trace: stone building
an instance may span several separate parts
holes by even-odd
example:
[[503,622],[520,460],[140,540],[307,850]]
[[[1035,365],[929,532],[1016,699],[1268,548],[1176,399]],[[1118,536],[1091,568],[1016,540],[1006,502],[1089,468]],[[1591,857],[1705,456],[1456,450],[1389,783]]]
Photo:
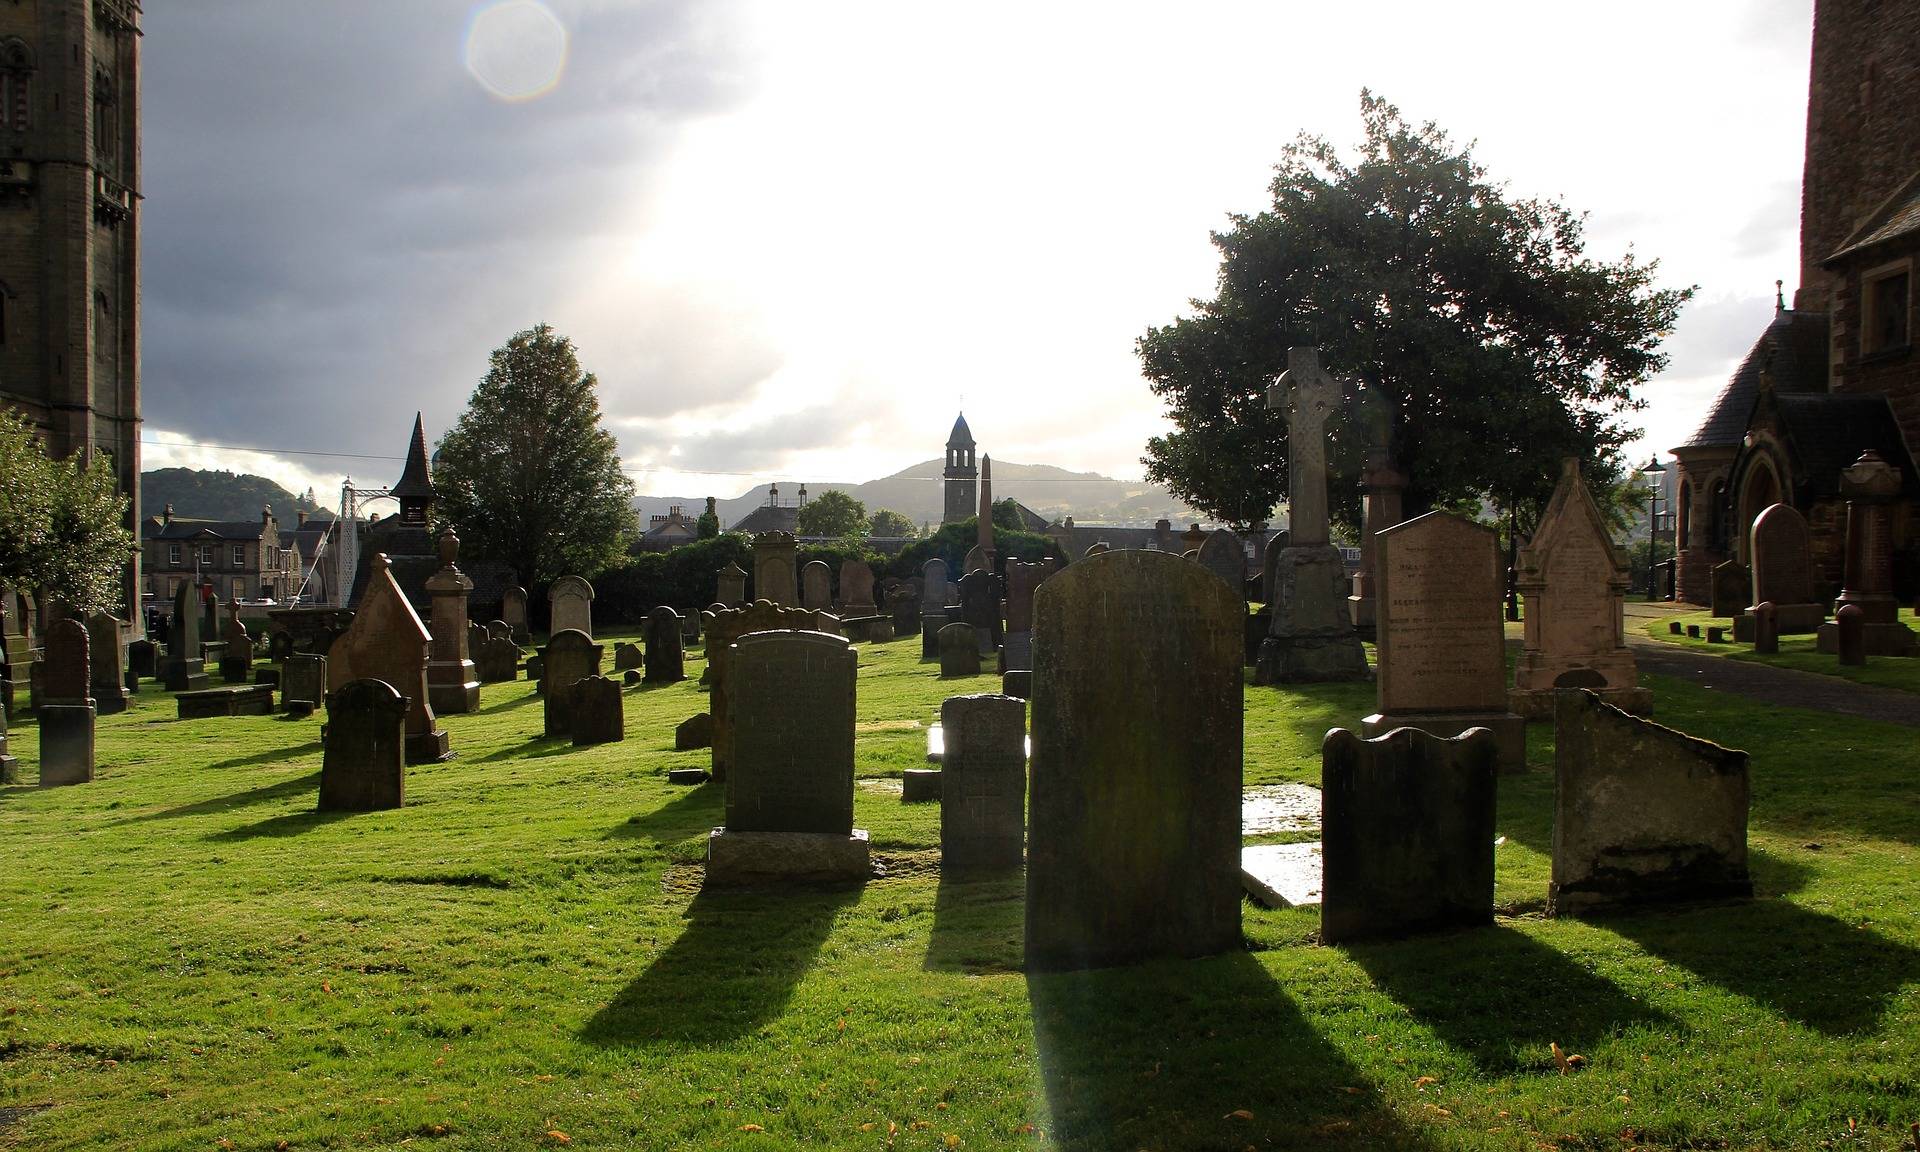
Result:
[[1844,559],[1845,514],[1838,492],[1838,472],[1871,448],[1901,470],[1905,487],[1893,523],[1897,594],[1909,599],[1919,590],[1911,512],[1920,482],[1909,447],[1920,438],[1920,360],[1913,353],[1915,257],[1920,251],[1920,69],[1914,66],[1913,45],[1920,42],[1920,5],[1872,0],[1816,0],[1802,194],[1799,282],[1790,309],[1782,296],[1775,315],[1688,442],[1673,449],[1678,473],[1679,598],[1694,603],[1711,602],[1711,567],[1730,559],[1746,562],[1753,516],[1774,501],[1795,505],[1809,521],[1820,596],[1839,591]]
[[223,602],[271,599],[283,603],[291,598],[300,581],[299,554],[291,539],[284,537],[270,507],[263,508],[260,520],[228,522],[176,517],[170,503],[158,517],[150,517],[142,524],[141,539],[148,602],[165,609],[183,583],[210,583]]
[[943,485],[944,496],[942,524],[961,522],[974,518],[978,514],[977,495],[978,470],[975,459],[976,445],[962,412],[957,418],[946,445]]
[[[136,0],[38,0],[0,5],[0,403],[25,413],[55,456],[105,454],[130,505],[126,527],[139,532],[140,323],[139,230],[140,202],[139,5]],[[140,621],[140,563],[134,559],[124,577],[122,618]]]
[[682,505],[671,505],[667,515],[650,515],[648,527],[636,544],[637,551],[667,553],[676,547],[696,541],[698,537],[698,526],[696,518],[685,514]]

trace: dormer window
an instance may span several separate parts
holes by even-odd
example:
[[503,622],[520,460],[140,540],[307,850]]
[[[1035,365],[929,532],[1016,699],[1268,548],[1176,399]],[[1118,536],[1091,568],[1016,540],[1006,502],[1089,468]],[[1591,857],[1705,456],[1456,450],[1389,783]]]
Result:
[[1905,348],[1910,344],[1911,266],[1903,263],[1871,271],[1862,277],[1861,355],[1894,352]]

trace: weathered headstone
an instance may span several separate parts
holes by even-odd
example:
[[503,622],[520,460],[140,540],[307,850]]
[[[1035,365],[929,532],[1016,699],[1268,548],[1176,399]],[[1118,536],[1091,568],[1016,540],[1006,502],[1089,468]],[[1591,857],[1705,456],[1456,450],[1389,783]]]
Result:
[[90,687],[92,674],[90,655],[90,634],[84,624],[72,618],[62,618],[47,627],[44,634],[44,680],[42,690],[42,703],[68,705],[91,703]]
[[1099,967],[1165,956],[1203,956],[1241,945],[1239,870],[1243,699],[1239,598],[1211,574],[1167,554],[1137,549],[1088,558],[1049,579],[1035,595],[1032,757],[1025,932],[1027,965],[1035,970]]
[[963,558],[962,569],[962,582],[964,582],[965,576],[976,572],[991,571],[991,559],[988,553],[977,545],[968,550]]
[[1496,751],[1491,732],[1476,728],[1447,740],[1413,728],[1399,728],[1367,741],[1342,728],[1327,733],[1322,750],[1322,941],[1329,943],[1489,924],[1493,921],[1495,854]]
[[89,691],[91,675],[88,629],[80,622],[69,618],[55,621],[44,631],[45,661],[43,695],[37,710],[40,724],[40,784],[44,787],[90,782],[94,777],[94,724],[96,713]]
[[[1777,503],[1759,512],[1751,528],[1752,604],[1770,600],[1775,604],[1778,628],[1781,635],[1815,632],[1825,616],[1824,606],[1815,601],[1809,531],[1805,518],[1789,504]],[[1751,609],[1735,619],[1736,638],[1751,639]]]
[[527,592],[517,584],[507,587],[502,595],[501,619],[511,629],[511,638],[517,646],[530,642],[530,626],[527,607]]
[[1290,541],[1290,534],[1284,530],[1271,536],[1268,540],[1262,562],[1261,585],[1261,603],[1270,609],[1275,600],[1277,575],[1282,554]]
[[1507,709],[1501,569],[1494,530],[1447,512],[1436,511],[1382,530],[1378,535],[1378,712],[1363,721],[1363,732],[1369,739],[1399,727],[1415,727],[1436,736],[1451,737],[1476,726],[1492,731],[1502,770],[1519,771],[1525,764],[1524,720]]
[[31,624],[25,596],[0,586],[0,711],[11,713],[27,704],[24,698],[29,689],[29,666],[33,661],[33,640],[30,634]]
[[745,634],[734,641],[728,667],[734,759],[726,780],[725,825],[710,836],[706,883],[723,885],[769,880],[864,880],[869,869],[868,834],[852,827],[855,707],[857,652],[844,639],[813,632],[776,631]]
[[675,730],[675,751],[686,751],[712,747],[713,721],[710,713],[701,712],[680,723]]
[[544,734],[550,737],[570,735],[574,702],[573,685],[588,677],[599,676],[605,646],[594,642],[586,633],[576,629],[567,629],[555,634],[540,651],[545,663]]
[[327,655],[328,697],[352,681],[366,679],[383,681],[410,701],[406,724],[406,759],[409,764],[439,762],[452,756],[447,735],[439,726],[429,700],[427,681],[429,634],[392,575],[390,561],[383,552],[371,557],[371,572],[351,625],[332,645]]
[[706,652],[708,663],[709,710],[713,725],[712,752],[712,779],[723,782],[727,777],[731,756],[730,694],[727,675],[733,644],[742,636],[752,633],[776,630],[818,630],[819,614],[760,600],[743,609],[712,612],[706,628]]
[[622,672],[632,669],[638,669],[644,666],[644,653],[641,644],[623,641],[614,644],[613,671]]
[[428,672],[429,699],[436,713],[472,713],[480,707],[480,680],[469,642],[468,599],[475,582],[458,568],[459,539],[450,526],[443,527],[437,542],[440,567],[423,585],[430,599],[431,637]]
[[940,664],[940,678],[947,679],[974,676],[982,672],[977,629],[963,621],[944,625],[938,632],[938,644]]
[[[1757,604],[1752,611],[1753,623],[1752,640],[1755,654],[1777,654],[1779,650],[1779,637],[1775,608],[1771,601]],[[1674,626],[1675,633],[1682,631],[1677,622]]]
[[122,662],[121,621],[105,612],[95,612],[87,617],[87,629],[89,634],[90,692],[95,704],[97,715],[109,715],[124,712],[128,706],[127,676]]
[[411,702],[388,683],[373,678],[346,682],[329,694],[318,805],[321,811],[372,811],[402,807],[408,739],[406,732]]
[[841,615],[847,618],[858,618],[879,614],[874,595],[874,575],[870,566],[856,559],[847,559],[842,562],[839,572],[839,580]]
[[1866,634],[1866,614],[1858,604],[1841,605],[1833,621],[1834,649],[1838,657],[1838,663],[1844,666],[1863,666],[1867,661]]
[[477,648],[472,653],[478,678],[483,684],[509,682],[517,678],[519,673],[520,650],[508,634],[500,634],[489,629]]
[[617,742],[624,740],[624,705],[620,682],[596,674],[575,681],[570,690],[571,697],[567,726],[573,745],[580,746]]
[[645,629],[645,681],[649,683],[675,683],[685,678],[683,640],[680,617],[670,606],[658,606],[648,614]]
[[974,628],[981,655],[989,655],[999,647],[1001,640],[1001,598],[998,578],[991,570],[982,569],[967,572],[959,582],[960,606],[960,619]]
[[1628,580],[1627,568],[1613,545],[1606,520],[1581,478],[1578,461],[1570,458],[1563,462],[1563,473],[1529,543],[1518,551],[1515,587],[1526,599],[1523,651],[1515,667],[1514,686],[1508,697],[1510,710],[1532,720],[1552,717],[1556,688],[1586,688],[1600,693],[1609,703],[1642,715],[1652,711],[1652,690],[1639,686],[1635,659],[1624,641],[1623,602]]
[[1294,347],[1288,352],[1288,368],[1267,392],[1267,407],[1286,412],[1289,429],[1289,543],[1276,562],[1271,633],[1261,648],[1255,671],[1255,683],[1268,684],[1366,679],[1368,671],[1365,653],[1354,627],[1347,601],[1349,583],[1340,551],[1330,544],[1326,484],[1327,465],[1325,425],[1342,400],[1342,386],[1321,369],[1317,347]]
[[1026,791],[1025,702],[1002,694],[949,697],[942,704],[941,721],[945,740],[939,781],[941,809],[941,865],[943,873],[1019,867],[1023,859]]
[[748,573],[735,562],[731,562],[717,573],[715,602],[727,608],[737,608],[746,605],[746,586]]
[[290,712],[310,713],[325,701],[327,686],[327,666],[325,656],[296,653],[283,660],[281,667],[281,693],[283,710]]
[[1009,559],[1005,569],[1006,594],[1005,599],[1006,632],[1031,632],[1033,598],[1039,587],[1054,571],[1053,565],[1044,562],[1032,563]]
[[1736,560],[1729,560],[1712,567],[1710,571],[1710,611],[1715,617],[1730,618],[1738,616],[1750,604],[1756,602],[1751,599],[1751,577],[1747,566]]
[[754,585],[756,601],[765,600],[780,607],[797,607],[799,603],[796,574],[797,542],[792,534],[776,531],[760,533],[753,538]]
[[919,630],[921,616],[920,595],[910,587],[901,586],[893,589],[887,593],[888,609],[895,637],[910,637]]
[[1237,533],[1225,528],[1207,534],[1199,549],[1197,559],[1201,566],[1221,577],[1244,603],[1245,598],[1246,562],[1244,547]]
[[831,585],[831,569],[824,561],[814,560],[806,563],[801,570],[801,607],[813,611],[830,611],[834,608]]
[[567,630],[577,630],[591,639],[593,635],[591,613],[594,590],[589,582],[578,576],[563,576],[554,582],[549,591],[550,614],[549,635],[553,636]]
[[1868,655],[1904,657],[1915,655],[1915,632],[1899,619],[1901,606],[1893,594],[1892,555],[1893,548],[1892,507],[1903,486],[1901,471],[1870,449],[1841,473],[1840,488],[1847,501],[1844,586],[1836,601],[1836,621],[1818,629],[1816,648],[1822,652],[1844,652],[1839,642],[1838,613],[1845,605],[1861,609],[1861,659]]
[[923,611],[921,615],[921,660],[924,662],[938,660],[940,653],[938,634],[950,621],[945,609],[941,608],[933,611]]
[[201,654],[200,619],[196,587],[190,582],[183,582],[175,594],[169,628],[168,651],[162,666],[162,679],[167,690],[176,692],[202,690],[209,684]]
[[922,578],[921,609],[923,613],[941,610],[950,602],[948,598],[948,566],[943,559],[936,557],[927,561],[922,567]]
[[228,617],[222,626],[221,639],[225,646],[219,662],[219,668],[223,682],[230,684],[246,683],[250,677],[253,655],[253,643],[251,634],[239,617],[241,606],[238,601],[231,601],[226,605]]
[[136,680],[156,678],[159,674],[160,658],[159,645],[149,638],[141,638],[129,642],[127,649],[127,674]]
[[1555,738],[1555,804],[1548,914],[1573,914],[1645,902],[1750,896],[1753,889],[1747,866],[1748,756],[1617,710],[1585,691],[1566,691],[1557,700]]

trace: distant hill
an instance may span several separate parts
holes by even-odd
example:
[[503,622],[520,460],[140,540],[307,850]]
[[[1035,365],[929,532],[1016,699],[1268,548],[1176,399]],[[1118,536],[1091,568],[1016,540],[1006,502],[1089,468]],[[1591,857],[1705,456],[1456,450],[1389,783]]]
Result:
[[[1188,507],[1163,488],[1142,482],[1120,481],[1092,472],[1074,472],[1050,465],[1028,465],[994,459],[993,464],[993,496],[997,501],[1010,496],[1052,521],[1068,516],[1085,523],[1128,523],[1148,525],[1163,517],[1178,523],[1198,519]],[[838,486],[873,510],[890,507],[917,522],[938,524],[944,511],[943,480],[944,460],[934,459],[910,466],[892,475],[851,487],[818,484],[797,479],[779,481],[783,501],[793,499],[804,482],[811,496]],[[765,484],[737,496],[719,500],[718,509],[722,524],[730,526],[766,500]],[[698,515],[704,508],[704,497],[641,496],[634,501],[643,516],[666,513],[671,505],[680,504],[689,515]]]
[[334,514],[306,496],[296,496],[268,478],[219,470],[201,470],[175,467],[141,473],[141,508],[144,515],[158,517],[170,502],[177,517],[226,521],[249,521],[259,518],[263,507],[271,506],[278,521],[291,523],[300,509],[323,519]]

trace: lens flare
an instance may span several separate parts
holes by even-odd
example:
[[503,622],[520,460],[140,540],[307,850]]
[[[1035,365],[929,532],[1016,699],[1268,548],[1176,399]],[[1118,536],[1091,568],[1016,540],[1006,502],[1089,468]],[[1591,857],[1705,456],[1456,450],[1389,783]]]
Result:
[[567,29],[542,0],[498,0],[477,10],[468,28],[464,53],[466,69],[491,96],[506,102],[522,102],[537,98],[557,87],[565,67],[568,45]]

